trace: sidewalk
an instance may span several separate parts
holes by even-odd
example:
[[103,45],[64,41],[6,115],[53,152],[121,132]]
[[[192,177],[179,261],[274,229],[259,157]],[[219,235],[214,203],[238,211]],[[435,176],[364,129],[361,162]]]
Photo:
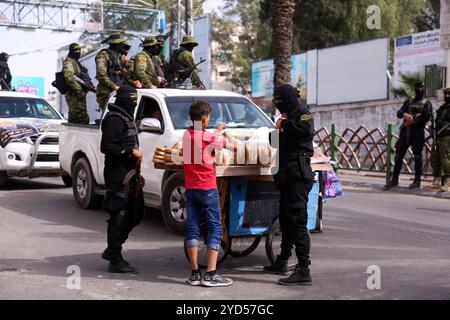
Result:
[[[345,190],[345,186],[351,186],[379,190],[383,190],[383,186],[385,185],[385,176],[383,173],[369,172],[359,172],[350,170],[338,169],[338,176]],[[432,177],[422,177],[422,187],[419,189],[409,189],[408,186],[413,180],[413,175],[400,175],[399,184],[400,185],[383,192],[396,192],[406,194],[412,194],[429,197],[433,197],[445,199],[450,199],[450,192],[440,192],[431,188]]]

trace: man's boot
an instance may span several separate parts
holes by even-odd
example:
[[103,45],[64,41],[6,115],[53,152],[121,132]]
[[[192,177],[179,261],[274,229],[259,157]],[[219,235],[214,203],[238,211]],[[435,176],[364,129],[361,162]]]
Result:
[[432,189],[438,189],[438,191],[441,187],[441,177],[434,177],[434,179],[431,186]]
[[113,273],[127,273],[134,274],[138,273],[138,270],[134,267],[127,263],[123,260],[118,261],[110,262],[108,270],[108,272]]
[[384,185],[383,190],[389,190],[389,189],[398,185],[398,180],[396,179],[392,179],[390,182]]
[[308,261],[300,262],[297,265],[295,271],[287,278],[281,279],[277,282],[281,285],[293,286],[296,285],[312,285],[312,279],[310,274],[309,265],[310,264],[309,259]]
[[102,256],[102,258],[105,260],[110,262],[115,260],[118,261],[122,260],[127,264],[129,265],[129,262],[125,260],[121,254],[121,251],[116,252],[112,249],[109,247],[108,247],[103,251]]
[[286,276],[290,274],[292,270],[293,269],[288,266],[288,260],[283,260],[279,254],[276,258],[276,259],[275,263],[269,266],[265,266],[263,269],[264,272],[273,274],[282,275]]
[[450,177],[446,177],[444,180],[444,184],[441,188],[441,191],[444,192],[450,192]]
[[414,180],[413,183],[409,185],[409,189],[413,189],[420,188],[421,181],[421,177],[416,175]]

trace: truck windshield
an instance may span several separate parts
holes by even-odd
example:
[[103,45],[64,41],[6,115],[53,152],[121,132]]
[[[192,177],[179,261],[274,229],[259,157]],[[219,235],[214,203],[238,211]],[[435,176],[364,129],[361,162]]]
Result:
[[245,98],[237,97],[166,97],[166,103],[175,129],[184,129],[193,126],[189,116],[189,108],[192,103],[197,100],[202,100],[208,102],[212,108],[211,116],[208,128],[215,128],[223,123],[229,128],[258,128],[263,127],[274,128],[273,123],[264,115],[262,111]]
[[37,98],[19,97],[0,97],[0,118],[28,118],[49,119],[53,119],[62,120],[58,114],[45,100]]

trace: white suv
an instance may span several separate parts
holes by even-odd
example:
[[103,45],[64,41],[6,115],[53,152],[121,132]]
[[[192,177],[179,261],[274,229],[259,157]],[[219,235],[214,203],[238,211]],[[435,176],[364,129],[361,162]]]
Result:
[[[0,91],[0,188],[4,187],[8,177],[27,177],[31,178],[43,176],[59,176],[62,172],[59,161],[59,132],[61,129],[61,125],[65,120],[45,99],[32,95],[24,93]],[[66,175],[63,178],[66,184],[70,184],[70,177]]]

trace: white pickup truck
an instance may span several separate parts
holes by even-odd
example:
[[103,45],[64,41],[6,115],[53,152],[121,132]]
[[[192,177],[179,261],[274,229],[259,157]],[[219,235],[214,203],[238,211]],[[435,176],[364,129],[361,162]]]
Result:
[[[4,187],[8,177],[28,177],[32,178],[42,176],[58,176],[62,174],[59,161],[59,146],[58,142],[61,125],[65,120],[47,101],[42,98],[25,93],[0,91],[0,188]],[[70,176],[64,175],[63,178],[65,184],[71,184]]]
[[[140,147],[144,155],[142,166],[142,174],[146,181],[144,192],[146,205],[155,208],[162,209],[163,217],[167,227],[173,232],[182,232],[186,215],[184,207],[184,179],[182,173],[166,171],[155,169],[151,159],[157,146],[165,146],[170,147],[181,141],[184,130],[192,125],[188,113],[189,106],[196,100],[204,100],[210,103],[213,110],[211,115],[210,126],[211,130],[222,123],[226,124],[227,129],[245,138],[256,137],[268,140],[269,132],[274,129],[274,124],[266,114],[257,106],[244,96],[232,92],[209,90],[149,89],[138,91],[138,104],[135,115],[139,133]],[[100,125],[82,125],[64,124],[60,137],[60,158],[61,166],[64,171],[69,172],[73,179],[73,190],[74,196],[80,207],[87,209],[98,207],[103,193],[102,186],[104,182],[103,172],[104,164],[104,156],[100,151],[100,144],[102,135]],[[113,102],[115,98],[111,97],[109,102]],[[103,113],[103,118],[108,110]]]

